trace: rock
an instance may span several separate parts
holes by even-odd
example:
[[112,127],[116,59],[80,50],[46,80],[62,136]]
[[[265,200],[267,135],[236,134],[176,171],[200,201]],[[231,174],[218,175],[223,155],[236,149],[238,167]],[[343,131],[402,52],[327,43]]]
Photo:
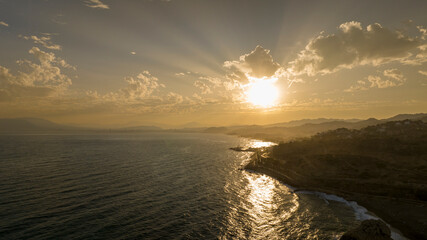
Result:
[[362,221],[361,225],[354,229],[350,230],[343,235],[340,239],[341,240],[392,240],[391,236],[391,232],[388,226],[383,222],[379,220],[375,220],[371,219],[372,220],[366,220]]

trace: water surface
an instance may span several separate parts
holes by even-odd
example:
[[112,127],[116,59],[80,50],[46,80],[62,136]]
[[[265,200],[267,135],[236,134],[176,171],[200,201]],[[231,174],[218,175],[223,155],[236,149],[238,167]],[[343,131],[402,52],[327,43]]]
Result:
[[313,194],[294,194],[290,188],[267,176],[239,170],[240,166],[249,159],[250,153],[232,151],[227,148],[238,146],[263,146],[263,142],[223,135],[201,134],[179,134],[152,133],[127,135],[0,135],[0,239],[208,239],[333,239],[357,223],[353,209],[343,202],[331,201]]

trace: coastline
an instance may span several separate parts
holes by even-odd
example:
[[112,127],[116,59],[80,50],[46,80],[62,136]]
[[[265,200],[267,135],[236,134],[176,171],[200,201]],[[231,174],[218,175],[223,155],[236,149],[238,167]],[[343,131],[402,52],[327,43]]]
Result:
[[[267,175],[276,179],[288,186],[289,184],[294,190],[294,192],[308,191],[334,195],[344,199],[348,202],[356,202],[357,205],[361,206],[373,214],[373,218],[377,217],[387,223],[394,234],[395,239],[427,239],[425,231],[416,220],[424,217],[425,207],[418,202],[411,201],[406,199],[399,199],[390,197],[378,196],[370,194],[357,193],[349,191],[345,191],[330,186],[314,185],[310,183],[310,180],[303,180],[304,176],[290,169],[286,172],[280,172],[271,168],[256,163],[262,162],[263,157],[260,158],[259,153],[255,152],[248,164],[241,169]],[[400,235],[401,238],[395,235]]]

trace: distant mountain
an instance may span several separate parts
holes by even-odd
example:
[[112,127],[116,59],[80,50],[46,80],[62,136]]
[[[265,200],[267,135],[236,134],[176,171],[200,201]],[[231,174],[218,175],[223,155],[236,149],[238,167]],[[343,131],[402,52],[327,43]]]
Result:
[[[159,131],[184,132],[197,132],[222,133],[278,141],[285,141],[291,139],[310,136],[319,132],[331,130],[339,128],[360,129],[369,126],[383,123],[391,121],[412,120],[419,120],[427,122],[427,113],[418,113],[416,114],[400,114],[389,118],[378,120],[380,119],[370,118],[365,120],[353,119],[329,119],[325,118],[311,119],[305,119],[266,125],[248,125],[221,127],[213,127],[209,128],[201,127],[199,123],[193,122],[183,125],[185,127],[177,129],[170,129],[166,130],[156,126],[137,126],[107,130],[110,132],[136,132]],[[87,131],[102,132],[107,129],[95,129],[75,127],[58,124],[44,119],[34,118],[4,118],[0,120],[0,133],[45,132],[68,131]]]
[[404,120],[408,119],[411,120],[418,120],[427,121],[427,114],[421,113],[417,114],[400,114],[390,118],[378,120],[374,118],[370,118],[366,120],[358,120],[354,119],[348,120],[340,120],[320,118],[321,119],[307,119],[285,123],[274,124],[262,126],[235,127],[226,132],[229,134],[247,137],[263,139],[271,141],[286,141],[297,138],[308,137],[320,132],[337,129],[337,128],[360,129],[366,127],[391,121]]
[[153,126],[140,126],[130,127],[115,129],[99,129],[91,128],[75,127],[64,125],[58,124],[44,119],[34,118],[6,118],[4,119],[0,119],[0,133],[13,133],[52,132],[63,132],[76,131],[87,132],[87,131],[100,133],[101,132],[135,132],[158,131],[163,131],[163,129],[159,127]]
[[177,126],[174,128],[201,128],[205,126],[197,122],[188,122],[188,123]]
[[417,113],[415,114],[399,114],[395,116],[390,118],[384,119],[382,120],[391,121],[399,121],[408,119],[411,120],[418,120],[427,119],[427,113]]
[[294,127],[303,125],[308,124],[318,124],[327,122],[342,121],[349,122],[353,122],[362,121],[359,119],[334,119],[322,118],[319,118],[315,119],[307,119],[295,120],[287,122],[277,123],[273,124],[265,125],[265,127]]
[[57,124],[53,122],[47,120],[35,118],[6,118],[4,119],[0,119],[0,132],[32,132],[55,131],[65,131],[78,130],[79,128],[63,125]]
[[212,127],[205,129],[204,132],[207,133],[223,133],[228,131],[228,128],[224,127]]
[[137,126],[133,127],[129,127],[112,130],[115,131],[163,131],[163,128],[162,128],[155,126]]

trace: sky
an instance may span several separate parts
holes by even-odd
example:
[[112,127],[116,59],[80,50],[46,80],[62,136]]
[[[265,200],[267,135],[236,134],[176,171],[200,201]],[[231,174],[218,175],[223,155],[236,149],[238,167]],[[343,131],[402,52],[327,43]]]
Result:
[[42,118],[65,124],[98,127],[118,127],[142,125],[154,125],[166,127],[188,126],[193,127],[275,123],[306,118],[385,118],[401,113],[427,112],[427,1],[397,1],[393,0],[367,1],[279,1],[139,0],[0,0],[0,118],[31,117]]

